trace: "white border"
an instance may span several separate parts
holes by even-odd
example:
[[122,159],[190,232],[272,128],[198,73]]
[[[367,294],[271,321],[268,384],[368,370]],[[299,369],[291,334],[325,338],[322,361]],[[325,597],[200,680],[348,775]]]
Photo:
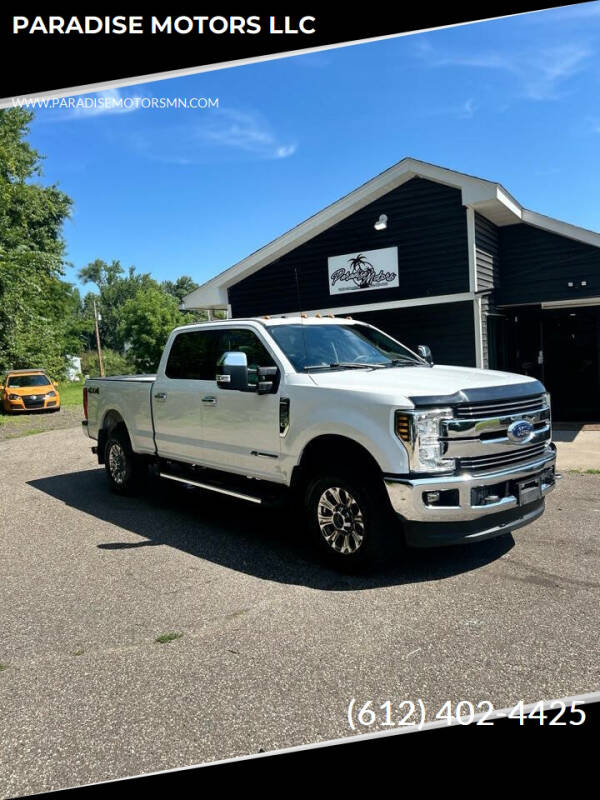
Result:
[[[89,93],[164,80],[263,62],[282,58],[286,58],[360,44],[387,40],[404,36],[474,24],[554,10],[566,6],[556,6],[546,9],[537,9],[492,17],[391,34],[289,51],[212,64],[155,73],[71,87],[62,89],[19,96],[20,100],[43,98],[57,98]],[[14,97],[0,98],[0,108],[15,106]]]

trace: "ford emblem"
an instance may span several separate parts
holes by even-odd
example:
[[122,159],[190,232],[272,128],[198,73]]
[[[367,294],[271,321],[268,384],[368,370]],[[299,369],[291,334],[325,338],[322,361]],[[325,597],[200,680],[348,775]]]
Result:
[[533,435],[534,431],[533,425],[529,422],[525,420],[517,420],[510,425],[507,430],[507,436],[512,442],[519,443],[524,443],[530,440]]

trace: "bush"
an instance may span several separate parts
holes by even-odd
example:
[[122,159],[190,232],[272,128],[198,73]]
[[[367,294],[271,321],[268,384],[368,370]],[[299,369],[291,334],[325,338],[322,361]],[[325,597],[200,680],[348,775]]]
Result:
[[[105,376],[124,375],[134,374],[135,370],[135,366],[126,356],[116,351],[109,349],[103,349],[102,354]],[[100,375],[99,362],[97,352],[88,350],[84,352],[81,358],[81,366],[83,375],[88,375],[91,377],[97,377]]]

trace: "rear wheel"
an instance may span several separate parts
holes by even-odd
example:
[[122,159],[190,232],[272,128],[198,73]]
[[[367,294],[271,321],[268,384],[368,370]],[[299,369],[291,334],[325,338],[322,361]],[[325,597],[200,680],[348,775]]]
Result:
[[105,447],[105,469],[112,490],[121,495],[128,495],[133,494],[139,489],[142,475],[143,465],[140,458],[132,450],[128,435],[125,431],[115,431],[108,435]]
[[378,565],[383,562],[389,537],[400,535],[399,531],[391,530],[395,523],[390,514],[387,499],[375,480],[365,481],[341,474],[331,474],[316,477],[307,485],[304,503],[308,526],[323,556],[330,565],[343,571],[354,571]]

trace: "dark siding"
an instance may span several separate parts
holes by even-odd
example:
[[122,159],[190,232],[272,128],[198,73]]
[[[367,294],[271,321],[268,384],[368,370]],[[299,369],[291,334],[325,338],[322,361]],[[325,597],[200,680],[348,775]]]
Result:
[[499,257],[499,239],[498,228],[484,217],[475,212],[475,230],[476,264],[478,290],[490,289],[498,285]]
[[[469,291],[466,215],[459,190],[419,178],[414,178],[348,217],[230,288],[229,295],[233,316],[237,317],[345,306]],[[329,295],[327,257],[392,246],[398,246],[400,287],[334,295]],[[383,212],[390,218],[386,231],[374,231],[374,222]]]
[[473,304],[470,300],[448,304],[436,304],[384,311],[360,313],[353,313],[353,318],[362,320],[379,328],[416,351],[418,344],[428,344],[431,348],[435,363],[471,367],[475,366],[474,319]]
[[[501,283],[495,294],[496,305],[534,303],[546,301],[583,298],[600,295],[600,248],[572,240],[523,223],[500,228],[501,270]],[[582,280],[588,283],[584,288],[580,284]],[[567,285],[569,281],[575,282],[572,288]]]

